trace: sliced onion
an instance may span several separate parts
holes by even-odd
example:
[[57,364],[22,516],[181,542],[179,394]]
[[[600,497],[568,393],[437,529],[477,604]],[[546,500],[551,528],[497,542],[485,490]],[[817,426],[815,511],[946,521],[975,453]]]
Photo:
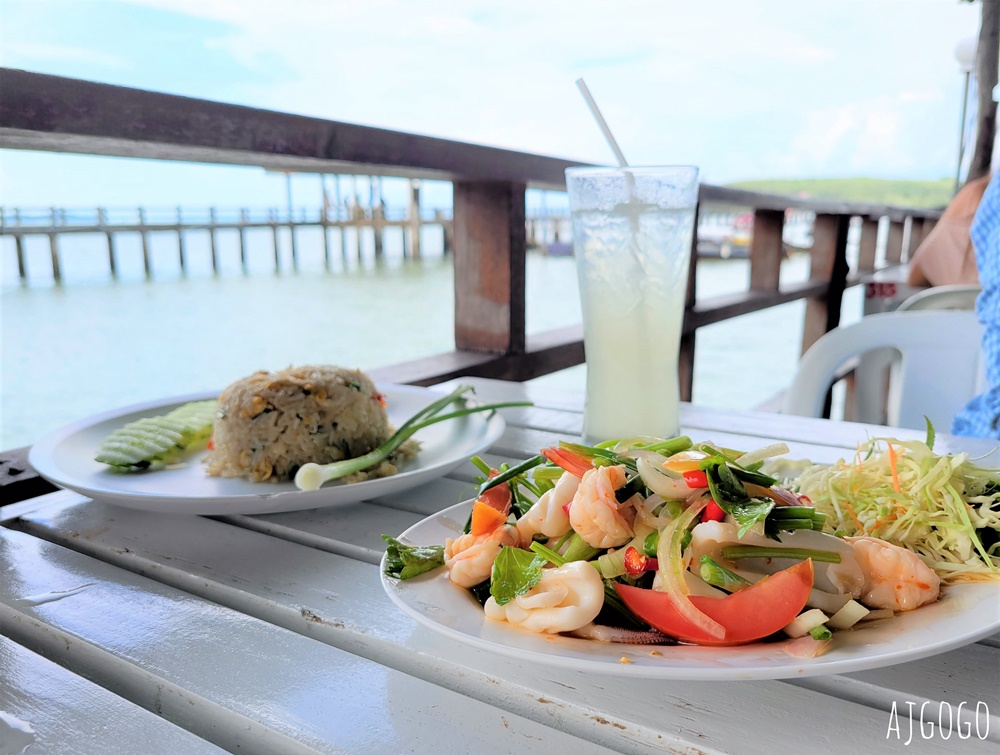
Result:
[[697,608],[689,599],[689,589],[684,574],[686,568],[681,547],[681,541],[685,532],[708,503],[708,499],[703,499],[691,505],[676,519],[669,524],[660,534],[657,550],[658,572],[663,589],[675,609],[687,620],[714,639],[721,640],[725,638],[725,628],[720,624]]
[[675,479],[665,474],[659,464],[653,463],[644,456],[636,456],[637,470],[644,484],[655,493],[665,499],[683,499],[690,495],[692,490],[683,478]]
[[662,465],[667,459],[667,457],[657,452],[646,449],[632,449],[619,453],[619,456],[626,458],[643,459],[649,463],[658,466]]
[[747,494],[752,497],[765,497],[770,498],[775,501],[776,505],[783,506],[801,506],[805,504],[792,492],[779,486],[765,487],[752,483],[744,482],[743,484]]
[[777,456],[783,455],[789,453],[789,447],[784,442],[769,445],[744,454],[736,459],[736,463],[742,466],[746,467],[752,464]]

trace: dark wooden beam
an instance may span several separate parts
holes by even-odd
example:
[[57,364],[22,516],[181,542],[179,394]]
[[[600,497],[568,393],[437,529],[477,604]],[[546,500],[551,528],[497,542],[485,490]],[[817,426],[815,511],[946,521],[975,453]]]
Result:
[[445,179],[500,180],[556,188],[565,186],[564,169],[579,162],[358,125],[0,67],[0,147],[91,154],[250,165],[271,169],[345,174],[356,173]]

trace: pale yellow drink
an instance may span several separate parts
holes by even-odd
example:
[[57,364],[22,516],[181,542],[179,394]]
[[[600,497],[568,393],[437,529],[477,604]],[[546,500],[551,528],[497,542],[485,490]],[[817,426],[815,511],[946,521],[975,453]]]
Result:
[[584,327],[587,368],[587,388],[584,431],[590,441],[639,435],[672,436],[679,432],[678,358],[697,191],[697,170],[692,168],[636,168],[627,180],[622,171],[567,170]]

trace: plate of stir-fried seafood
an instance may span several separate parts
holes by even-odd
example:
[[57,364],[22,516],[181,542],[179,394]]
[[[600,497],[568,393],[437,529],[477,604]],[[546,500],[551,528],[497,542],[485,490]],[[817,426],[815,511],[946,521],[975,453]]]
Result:
[[565,441],[516,466],[492,469],[474,457],[483,475],[475,497],[421,521],[397,537],[383,536],[389,545],[382,563],[382,584],[394,603],[417,621],[460,641],[527,660],[616,674],[683,679],[765,679],[852,672],[922,658],[968,644],[1000,630],[1000,472],[980,468],[964,454],[934,454],[932,434],[926,442],[871,439],[854,456],[831,465],[781,464],[784,443],[746,452],[680,438],[635,438],[586,446]]

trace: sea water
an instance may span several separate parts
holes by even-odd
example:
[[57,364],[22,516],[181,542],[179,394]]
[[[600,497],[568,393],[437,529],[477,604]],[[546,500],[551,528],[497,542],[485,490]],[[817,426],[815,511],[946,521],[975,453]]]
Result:
[[[376,261],[370,237],[364,237],[360,255],[351,240],[348,255],[339,254],[339,239],[331,232],[336,252],[326,270],[322,237],[303,228],[299,234],[299,269],[291,270],[287,239],[282,237],[281,274],[275,274],[272,239],[267,229],[247,232],[249,273],[241,270],[237,235],[218,234],[220,273],[212,274],[207,235],[192,234],[188,241],[189,273],[178,270],[175,234],[149,234],[154,277],[144,279],[139,237],[123,235],[118,242],[119,280],[110,280],[105,249],[97,236],[68,236],[61,239],[64,284],[52,283],[45,239],[26,239],[29,282],[19,283],[12,238],[0,239],[3,271],[0,353],[0,449],[29,445],[62,425],[119,407],[198,391],[217,390],[258,368],[277,369],[291,364],[323,361],[368,369],[453,349],[453,269],[450,257],[442,255],[440,238],[428,233],[422,240],[424,259],[403,259],[401,240],[387,234],[384,258]],[[798,301],[698,329],[694,374],[694,403],[718,409],[751,410],[787,386],[797,366],[805,307]],[[527,261],[526,326],[531,334],[580,323],[582,315],[575,259],[530,252]],[[750,277],[748,261],[702,259],[697,272],[698,299],[704,300],[745,291]],[[583,394],[587,370],[581,365],[532,380],[545,389]],[[797,254],[782,264],[782,284],[800,283],[808,277],[809,257]],[[861,289],[849,290],[844,315],[861,316]]]
[[580,287],[587,362],[585,434],[593,440],[640,435],[669,437],[679,432],[679,392],[677,367],[691,244],[694,209],[668,210],[632,201],[605,211],[575,211],[572,216]]

